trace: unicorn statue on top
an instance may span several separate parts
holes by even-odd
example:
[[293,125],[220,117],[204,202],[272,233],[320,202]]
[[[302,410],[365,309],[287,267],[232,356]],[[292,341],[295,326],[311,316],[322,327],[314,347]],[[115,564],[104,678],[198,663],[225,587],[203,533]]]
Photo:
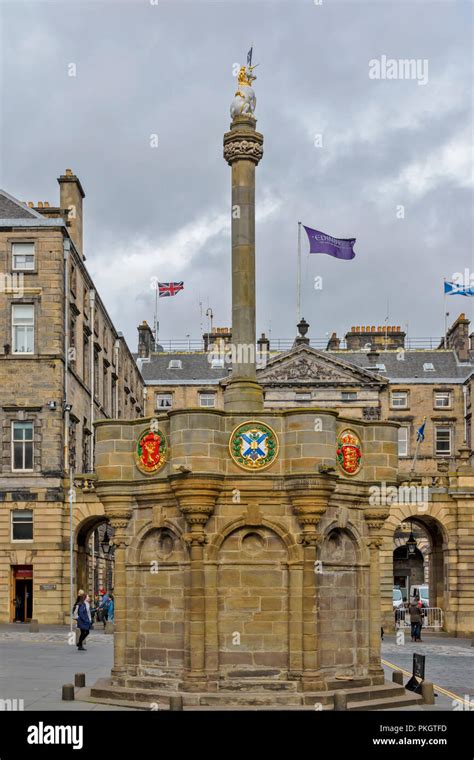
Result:
[[252,70],[257,67],[251,65],[252,55],[252,48],[247,55],[247,65],[240,67],[238,75],[238,88],[231,105],[230,111],[232,119],[238,116],[249,115],[253,115],[256,105],[256,97],[251,84],[257,79]]

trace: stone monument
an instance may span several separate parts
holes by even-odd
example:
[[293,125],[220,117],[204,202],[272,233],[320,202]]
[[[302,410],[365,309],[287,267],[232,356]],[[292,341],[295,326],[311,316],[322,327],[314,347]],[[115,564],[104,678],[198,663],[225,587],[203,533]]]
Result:
[[225,388],[225,410],[193,408],[160,413],[156,418],[131,421],[100,421],[96,423],[96,489],[115,532],[115,606],[114,665],[110,679],[100,681],[92,688],[92,697],[160,704],[180,694],[186,706],[313,705],[317,702],[331,708],[338,688],[353,686],[360,700],[404,690],[400,686],[385,686],[380,659],[380,610],[379,553],[382,527],[389,508],[369,506],[369,486],[375,482],[397,482],[397,424],[348,419],[329,409],[301,408],[264,410],[262,391],[255,377],[255,170],[263,154],[263,137],[256,129],[253,66],[241,67],[238,90],[232,104],[230,129],[224,136],[224,156],[232,172],[232,329],[234,357],[231,377]]

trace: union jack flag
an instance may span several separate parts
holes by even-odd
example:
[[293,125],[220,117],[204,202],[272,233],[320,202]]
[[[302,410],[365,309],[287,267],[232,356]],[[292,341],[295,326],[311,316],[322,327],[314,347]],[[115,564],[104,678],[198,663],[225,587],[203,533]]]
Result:
[[159,292],[159,297],[166,297],[175,295],[184,288],[184,282],[183,281],[179,282],[170,282],[166,283],[158,282]]

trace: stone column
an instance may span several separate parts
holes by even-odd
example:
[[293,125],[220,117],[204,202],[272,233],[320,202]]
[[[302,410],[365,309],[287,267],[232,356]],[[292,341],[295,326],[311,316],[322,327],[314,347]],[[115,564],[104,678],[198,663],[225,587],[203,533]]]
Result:
[[207,678],[206,667],[206,595],[204,565],[204,547],[207,540],[204,527],[214,510],[217,497],[222,487],[221,479],[193,477],[185,477],[176,476],[170,482],[179,504],[179,508],[186,520],[189,530],[185,537],[190,556],[190,586],[188,590],[189,606],[188,618],[190,659],[189,669],[184,678],[184,688],[189,691],[198,691],[205,687]]
[[114,531],[113,543],[115,547],[114,562],[114,600],[115,604],[114,615],[114,665],[111,672],[113,680],[122,681],[127,672],[126,651],[127,616],[127,584],[125,559],[127,544],[127,527],[132,514],[131,505],[116,506],[116,502],[109,507],[104,500],[105,513]]
[[256,119],[250,115],[234,117],[229,131],[224,136],[224,157],[232,169],[232,341],[234,349],[232,376],[225,392],[224,401],[226,411],[257,411],[263,408],[263,390],[256,380],[256,335],[255,314],[256,310],[255,287],[255,169],[263,154],[263,135],[255,131]]
[[380,583],[380,549],[383,543],[381,532],[382,526],[389,513],[388,509],[366,511],[364,515],[366,519],[369,532],[367,543],[370,558],[369,581],[369,674],[374,677],[383,677],[383,669],[381,665],[381,627],[382,623]]

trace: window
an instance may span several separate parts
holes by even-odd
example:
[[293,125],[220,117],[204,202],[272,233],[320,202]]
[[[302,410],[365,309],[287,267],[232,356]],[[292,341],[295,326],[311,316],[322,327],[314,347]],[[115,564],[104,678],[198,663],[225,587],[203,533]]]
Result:
[[202,407],[215,407],[215,403],[216,395],[215,393],[199,393],[199,405]]
[[386,365],[382,363],[379,363],[375,364],[376,369],[377,369],[382,372],[386,372]]
[[90,363],[89,340],[87,335],[84,331],[83,340],[83,379],[86,386],[89,387],[90,383]]
[[94,351],[94,375],[93,379],[94,385],[94,394],[95,398],[99,398],[99,355],[97,351]]
[[112,374],[111,391],[111,415],[114,419],[117,415],[117,404],[116,393],[117,383],[116,379]]
[[435,428],[435,451],[436,455],[450,455],[452,446],[451,445],[451,436],[452,432],[450,427],[442,427],[440,426]]
[[175,360],[170,360],[168,367],[169,370],[174,369],[182,369],[182,362],[181,360],[177,360],[173,359]]
[[12,429],[12,470],[17,471],[33,471],[33,422],[20,422],[14,421]]
[[392,408],[408,408],[408,392],[404,391],[393,391],[391,394],[391,404]]
[[408,457],[408,427],[403,426],[398,429],[398,457]]
[[103,369],[103,405],[104,409],[106,409],[108,405],[108,380],[107,367],[105,363],[104,362]]
[[357,393],[355,392],[342,392],[341,395],[341,400],[346,402],[350,401],[354,401],[357,400]]
[[435,392],[434,397],[434,408],[451,408],[451,392]]
[[172,393],[156,393],[156,409],[171,408],[172,406]]
[[430,371],[431,372],[435,371],[435,369],[433,363],[429,362],[425,362],[423,365],[423,370],[426,372]]
[[213,357],[211,361],[211,368],[214,369],[219,369],[224,368],[224,357]]
[[33,242],[26,243],[12,243],[12,269],[15,271],[33,271],[35,268],[35,246]]
[[76,293],[77,281],[77,275],[76,268],[72,262],[71,261],[70,274],[70,291],[73,293],[74,297]]
[[12,326],[13,348],[13,353],[18,353],[25,354],[34,352],[34,306],[31,304],[17,304],[12,306]]
[[12,510],[11,515],[11,541],[29,541],[33,540],[33,512],[30,510]]
[[72,311],[70,312],[69,325],[69,362],[73,364],[76,360],[76,316]]

